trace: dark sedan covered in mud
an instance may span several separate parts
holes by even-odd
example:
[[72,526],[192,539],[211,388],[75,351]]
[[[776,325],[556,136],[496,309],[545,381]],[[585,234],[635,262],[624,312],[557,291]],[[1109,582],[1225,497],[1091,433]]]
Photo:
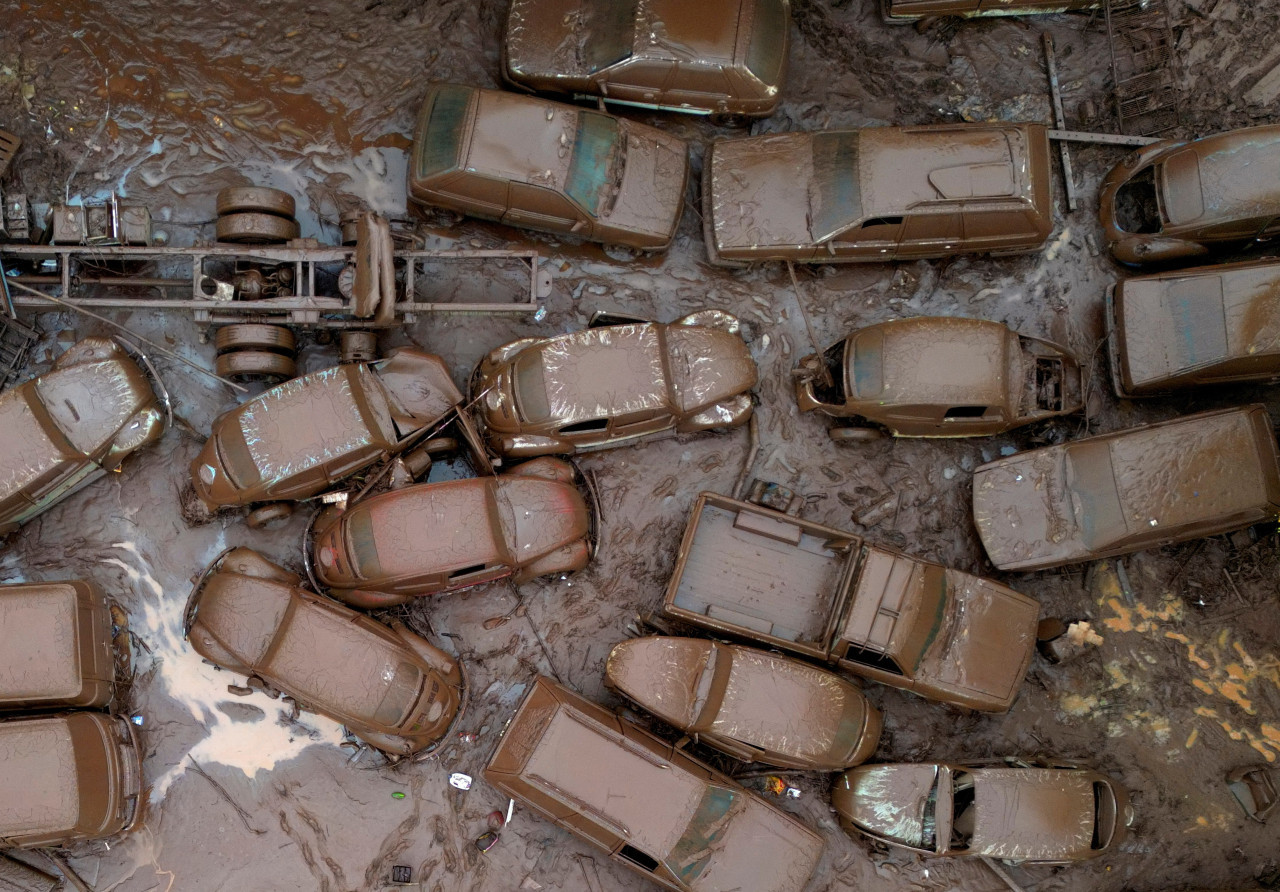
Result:
[[168,422],[168,399],[158,381],[149,377],[119,342],[103,337],[89,337],[71,346],[55,363],[49,372],[0,394],[0,535],[4,535],[121,465],[128,456],[160,438]]
[[642,250],[663,250],[671,243],[681,215],[688,172],[688,151],[685,142],[658,129],[599,112],[513,93],[440,83],[429,88],[418,120],[408,175],[409,194],[413,201],[519,227],[565,234]]
[[315,496],[350,476],[419,442],[423,431],[446,417],[463,399],[441,358],[410,348],[401,348],[380,361],[340,365],[282,383],[215,419],[209,439],[190,466],[196,495],[209,510],[267,502],[249,515],[250,524],[257,525],[292,510],[281,503]]
[[1077,360],[1064,348],[1043,340],[1020,335],[997,322],[949,317],[922,317],[889,321],[860,329],[823,351],[803,358],[796,372],[798,405],[802,411],[815,411],[849,421],[849,426],[832,428],[831,435],[836,440],[872,439],[882,435],[882,426],[896,436],[949,437],[992,435],[1031,423],[1078,411],[1083,405],[1082,373]]
[[1106,319],[1113,388],[1123,398],[1144,397],[1189,387],[1280,380],[1280,262],[1272,261],[1219,265],[1124,279],[1108,293]]
[[1125,264],[1163,263],[1205,257],[1216,249],[1255,240],[1269,240],[1280,236],[1280,125],[1268,125],[1226,132],[1194,140],[1165,140],[1138,149],[1109,172],[1100,188],[1099,215],[1114,258]]
[[1012,862],[1065,863],[1098,857],[1124,839],[1133,817],[1126,791],[1101,773],[1069,764],[1011,758],[999,761],[964,763],[880,764],[859,766],[844,773],[835,783],[831,799],[845,829],[859,831],[881,841],[927,855],[995,858]]
[[717,116],[720,120],[770,115],[776,107],[786,67],[790,27],[789,0],[647,0],[643,3],[612,0],[514,0],[510,6],[504,46],[503,76],[518,87],[548,92],[600,96],[607,102],[665,110]]
[[519,465],[503,475],[428,483],[398,489],[369,498],[317,521],[312,563],[318,581],[340,600],[368,610],[405,603],[418,596],[452,591],[510,576],[518,584],[543,575],[576,571],[587,564],[591,550],[592,517],[586,501],[575,485],[576,472],[571,464],[547,456]]
[[823,849],[822,838],[799,820],[715,770],[632,723],[544,677],[538,678],[504,732],[484,772],[485,781],[606,854],[615,862],[674,892],[802,892],[814,871]]
[[1280,518],[1280,454],[1266,408],[1261,404],[1198,414],[1017,454],[978,467],[973,476],[973,515],[985,549],[996,567],[1007,570],[1030,570],[1107,557],[1239,529]]
[[246,547],[226,550],[212,563],[193,591],[186,607],[184,631],[194,651],[217,666],[252,677],[293,698],[299,707],[331,717],[372,746],[394,755],[408,755],[440,742],[463,710],[464,682],[461,663],[399,623],[389,626],[301,587],[301,579]]
[[733,315],[708,309],[669,323],[638,323],[592,327],[582,331],[549,338],[525,338],[488,353],[472,375],[471,390],[489,447],[502,456],[521,457],[611,448],[656,435],[738,427],[748,421],[753,410],[751,391],[757,381],[757,370]]
[[876,750],[883,724],[880,713],[869,703],[857,685],[827,670],[759,649],[692,638],[654,636],[622,642],[613,648],[606,663],[606,684],[651,713],[702,742],[742,760],[804,770],[838,771],[863,762]]

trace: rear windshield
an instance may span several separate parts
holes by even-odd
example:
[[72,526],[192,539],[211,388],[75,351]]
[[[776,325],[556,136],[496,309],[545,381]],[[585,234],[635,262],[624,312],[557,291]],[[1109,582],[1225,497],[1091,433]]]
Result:
[[756,0],[752,34],[745,61],[749,71],[766,85],[778,86],[783,62],[783,53],[790,23],[783,3],[779,0]]
[[594,217],[600,214],[613,182],[619,142],[619,129],[617,121],[610,117],[590,112],[581,112],[579,118],[571,164],[566,183],[566,191],[571,198]]
[[705,789],[698,806],[684,833],[667,858],[667,865],[684,883],[692,885],[706,868],[717,849],[728,823],[725,819],[738,796],[734,791],[709,784]]
[[879,396],[883,389],[883,337],[879,331],[860,333],[854,340],[852,362],[852,388],[856,397],[860,399],[873,399]]
[[370,512],[361,510],[352,512],[346,525],[349,539],[350,557],[355,573],[364,578],[379,577],[383,575],[378,555]]
[[583,41],[581,50],[589,71],[595,73],[631,56],[634,41],[637,0],[612,0],[612,2],[601,2],[589,4],[589,23],[586,30],[591,39]]
[[858,163],[858,133],[854,131],[816,133],[813,138],[813,160],[814,172],[809,195],[810,221],[811,234],[815,242],[823,242],[850,226],[862,216]]
[[408,662],[399,661],[389,685],[373,716],[374,722],[385,726],[398,727],[404,720],[409,709],[413,704],[420,686],[421,671]]
[[1068,486],[1082,541],[1089,548],[1103,548],[1124,536],[1127,529],[1114,475],[1109,441],[1080,442],[1068,448],[1067,472]]
[[420,128],[416,147],[415,173],[418,178],[430,177],[458,166],[461,141],[469,103],[473,91],[467,87],[455,85],[445,85],[437,88],[427,121]]
[[514,378],[513,387],[518,408],[522,419],[526,421],[542,421],[547,419],[551,413],[547,395],[543,367],[542,354],[540,350],[527,350],[514,361]]

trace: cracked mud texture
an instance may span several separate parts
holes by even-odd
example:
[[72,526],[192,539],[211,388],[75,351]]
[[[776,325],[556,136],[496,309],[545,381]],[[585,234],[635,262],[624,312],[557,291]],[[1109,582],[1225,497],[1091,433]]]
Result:
[[[432,244],[489,247],[535,244],[557,277],[546,320],[436,316],[382,339],[381,348],[409,342],[445,357],[459,385],[484,352],[518,337],[576,331],[597,308],[669,320],[708,306],[739,315],[760,370],[760,449],[753,473],[801,492],[805,517],[965,570],[987,573],[1040,600],[1044,615],[1089,620],[1104,642],[1077,661],[1053,667],[1037,659],[1008,715],[962,714],[874,684],[865,689],[886,720],[877,760],[960,760],[1041,751],[1090,763],[1135,792],[1136,831],[1116,852],[1073,868],[1008,868],[1019,882],[1040,892],[1247,888],[1278,869],[1274,828],[1247,822],[1223,783],[1228,769],[1280,757],[1279,544],[1273,527],[1259,542],[1221,537],[1132,555],[1122,561],[1030,574],[995,574],[969,520],[971,471],[982,462],[1044,441],[1037,429],[969,441],[895,441],[840,448],[829,443],[821,419],[796,413],[789,375],[800,356],[859,325],[915,314],[980,316],[1071,347],[1091,369],[1087,415],[1067,420],[1069,435],[1104,432],[1200,410],[1261,400],[1280,418],[1277,391],[1248,386],[1124,404],[1111,397],[1100,347],[1102,294],[1120,272],[1099,249],[1096,184],[1123,149],[1073,147],[1081,207],[1067,215],[1059,182],[1054,233],[1040,255],[796,270],[798,296],[784,267],[721,271],[706,265],[694,185],[671,252],[630,262],[595,248],[472,221],[449,225],[433,214],[425,225]],[[180,420],[161,442],[13,536],[0,557],[0,578],[10,581],[89,577],[127,606],[139,651],[129,714],[140,714],[151,805],[144,829],[118,842],[74,846],[69,860],[97,890],[380,889],[400,863],[428,890],[642,890],[652,886],[519,806],[496,846],[483,855],[473,845],[491,811],[508,804],[478,778],[499,733],[536,673],[551,673],[596,701],[622,706],[602,688],[604,659],[638,612],[658,605],[689,508],[699,489],[730,490],[747,454],[747,431],[666,440],[581,458],[596,480],[603,509],[599,560],[573,577],[427,599],[399,612],[467,659],[473,697],[455,739],[429,761],[392,767],[339,746],[341,728],[254,691],[242,699],[226,691],[245,680],[202,664],[181,638],[181,612],[193,578],[225,546],[245,543],[297,568],[305,511],[278,530],[254,534],[237,517],[191,527],[180,516],[178,492],[214,416],[237,403],[231,392],[159,357]],[[361,204],[391,215],[404,213],[405,151],[420,98],[432,78],[496,87],[503,2],[276,3],[267,9],[225,0],[119,4],[2,0],[0,17],[0,124],[25,141],[5,187],[40,201],[121,191],[147,206],[175,245],[211,238],[216,191],[250,183],[286,189],[298,199],[302,234],[336,242],[338,213]],[[795,0],[792,63],[780,110],[754,132],[998,118],[1046,121],[1051,113],[1039,34],[1053,33],[1070,127],[1108,129],[1106,34],[1100,19],[1081,16],[978,22],[924,31],[881,25],[871,0]],[[1280,27],[1275,6],[1219,0],[1172,0],[1186,136],[1277,120],[1280,48],[1255,39]],[[1001,890],[1002,883],[979,863],[924,861],[844,836],[827,805],[828,776],[788,775],[802,797],[781,803],[817,828],[828,842],[813,890]],[[200,327],[181,314],[138,313],[116,318],[189,357],[212,364]],[[43,314],[42,360],[99,326],[68,315]],[[692,142],[695,174],[712,127],[698,119],[636,115]],[[333,364],[333,350],[306,344],[302,371]],[[467,793],[447,785],[451,771],[478,779]]]

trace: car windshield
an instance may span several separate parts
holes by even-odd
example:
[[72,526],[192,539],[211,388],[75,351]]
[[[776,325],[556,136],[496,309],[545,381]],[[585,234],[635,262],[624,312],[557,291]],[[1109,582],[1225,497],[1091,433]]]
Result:
[[435,97],[427,121],[421,126],[416,146],[415,173],[418,178],[430,177],[458,166],[461,140],[470,100],[473,92],[470,88],[456,85],[443,85],[436,89]]
[[513,364],[513,388],[516,401],[522,419],[526,421],[544,421],[550,416],[550,408],[547,396],[543,363],[541,350],[531,349],[519,355]]
[[261,473],[256,465],[239,429],[228,426],[221,434],[215,436],[215,449],[226,474],[237,487],[243,488],[253,485],[261,479]]
[[780,79],[787,33],[790,26],[786,6],[779,0],[756,0],[754,7],[754,19],[751,39],[745,61],[748,70],[766,85],[777,86]]
[[814,242],[826,241],[857,221],[862,215],[858,162],[858,131],[835,131],[815,134],[813,138],[813,176],[809,190],[809,217],[810,233]]
[[712,784],[707,784],[697,808],[685,831],[666,859],[667,866],[682,882],[692,885],[707,867],[716,852],[728,826],[730,813],[738,796],[737,792]]
[[581,41],[581,51],[589,73],[595,73],[631,56],[634,42],[637,0],[613,0],[613,2],[600,2],[587,5],[589,21],[585,30],[591,39]]
[[1067,483],[1076,520],[1082,542],[1090,549],[1102,548],[1114,543],[1126,534],[1127,529],[1114,475],[1109,441],[1079,442],[1068,448],[1066,465]]
[[121,373],[119,364],[97,363],[90,367],[78,367],[54,371],[37,379],[36,389],[41,401],[58,428],[79,452],[92,453],[113,438],[124,422],[131,398],[127,381]]
[[395,728],[402,724],[416,697],[420,685],[422,672],[418,668],[405,661],[399,661],[393,671],[389,666],[387,670],[391,675],[386,690],[373,716],[373,721],[384,726]]
[[875,399],[883,392],[883,335],[879,330],[859,333],[854,340],[852,362],[852,389],[857,399]]
[[[511,503],[505,488],[495,484],[491,489],[493,494],[499,523],[507,549],[517,552],[523,543],[536,541],[537,530],[529,527],[537,525],[537,516],[526,510],[517,511]],[[522,516],[525,521],[521,523]]]
[[565,186],[566,193],[593,217],[606,214],[617,187],[616,179],[622,168],[622,141],[617,120],[605,115],[585,111],[580,113],[571,162]]

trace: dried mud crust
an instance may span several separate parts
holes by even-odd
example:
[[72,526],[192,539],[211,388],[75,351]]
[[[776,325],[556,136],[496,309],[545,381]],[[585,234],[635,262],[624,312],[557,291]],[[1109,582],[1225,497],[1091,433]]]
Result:
[[[406,607],[468,661],[473,698],[456,732],[429,760],[390,767],[335,744],[341,732],[257,694],[243,700],[226,692],[245,679],[201,665],[175,633],[193,577],[227,544],[250,544],[295,567],[305,510],[279,530],[251,532],[238,517],[188,528],[179,513],[197,443],[174,430],[124,470],[40,517],[10,539],[1,566],[12,574],[92,578],[124,603],[140,644],[129,715],[143,715],[144,775],[155,793],[145,830],[117,844],[74,847],[71,861],[105,889],[382,889],[394,864],[410,865],[427,890],[596,892],[655,888],[520,805],[489,853],[474,849],[489,812],[508,807],[480,778],[485,761],[534,674],[551,673],[596,701],[621,706],[602,687],[604,658],[639,612],[657,608],[696,491],[731,491],[747,453],[747,432],[667,440],[581,458],[597,481],[602,512],[599,559],[569,579],[484,587]],[[252,180],[296,194],[304,234],[335,242],[336,203],[388,203],[427,78],[497,86],[497,49],[506,3],[285,3],[265,14],[225,0],[107,5],[39,0],[0,34],[0,125],[24,139],[3,189],[49,200],[122,183],[185,243],[215,235],[209,212],[219,189]],[[1124,585],[1111,564],[995,577],[1041,601],[1043,615],[1088,620],[1104,640],[1094,653],[1055,667],[1037,660],[1007,716],[960,715],[901,692],[865,685],[887,723],[876,760],[902,761],[1045,752],[1090,763],[1135,791],[1136,834],[1114,854],[1068,869],[1006,867],[1022,887],[1040,892],[1147,892],[1250,888],[1277,866],[1273,828],[1248,822],[1224,786],[1228,770],[1273,756],[1280,701],[1274,679],[1280,544],[1271,531],[1255,542],[1218,538],[1126,557]],[[668,254],[615,264],[599,250],[482,222],[433,220],[424,230],[434,244],[497,247],[531,243],[549,257],[557,278],[546,321],[434,317],[388,337],[442,354],[460,381],[485,352],[517,338],[581,329],[595,308],[668,320],[711,305],[751,325],[751,350],[760,367],[760,451],[749,476],[778,481],[802,495],[805,516],[964,570],[992,574],[969,520],[969,476],[979,463],[1037,444],[1022,434],[955,442],[892,440],[836,449],[823,420],[797,415],[789,373],[814,348],[785,269],[716,270],[708,266],[693,205]],[[1070,125],[1084,100],[1108,109],[1109,58],[1098,21],[1081,16],[966,23],[949,35],[880,25],[875,2],[795,0],[792,61],[779,112],[752,131],[1048,117],[1039,31],[1054,34]],[[914,314],[992,318],[1092,357],[1089,417],[1069,419],[1073,438],[1258,399],[1280,420],[1277,393],[1258,387],[1123,404],[1110,397],[1100,340],[1102,292],[1121,272],[1097,251],[1096,183],[1124,150],[1073,147],[1081,210],[1058,218],[1046,251],[1033,257],[795,271],[819,349],[861,325]],[[1274,106],[1244,99],[1280,60],[1255,38],[1280,26],[1280,13],[1264,4],[1174,2],[1187,135],[1275,120]],[[845,836],[831,818],[827,775],[786,775],[802,796],[779,802],[822,833],[828,848],[812,891],[951,889],[988,892],[1001,884],[980,864],[920,859]],[[243,398],[182,370],[165,376],[180,414],[199,432]],[[199,345],[200,326],[180,313],[120,316],[121,322],[212,367],[213,345]],[[627,112],[694,141],[725,135],[699,120]],[[93,332],[82,319],[44,315],[45,330]],[[337,351],[304,349],[304,371],[333,365]],[[447,784],[453,771],[475,779],[466,794]],[[206,769],[242,814],[190,765]]]

